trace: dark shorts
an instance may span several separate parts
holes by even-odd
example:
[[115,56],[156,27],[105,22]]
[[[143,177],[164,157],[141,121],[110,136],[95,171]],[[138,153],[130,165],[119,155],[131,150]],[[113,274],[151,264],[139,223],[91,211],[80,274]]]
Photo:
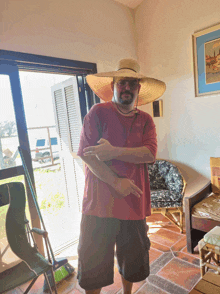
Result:
[[81,287],[86,290],[98,289],[113,283],[114,271],[114,260],[115,244],[119,273],[123,276],[125,280],[132,282],[138,282],[144,280],[148,277],[150,272],[149,265],[149,257],[150,241],[147,235],[147,229],[146,220],[120,220],[112,218],[100,218],[95,216],[83,215],[81,222],[81,231],[78,249],[78,280]]

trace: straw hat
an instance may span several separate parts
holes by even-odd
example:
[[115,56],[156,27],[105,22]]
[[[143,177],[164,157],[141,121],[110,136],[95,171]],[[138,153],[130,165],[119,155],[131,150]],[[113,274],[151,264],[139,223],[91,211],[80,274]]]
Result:
[[113,92],[111,88],[111,83],[114,77],[117,78],[127,78],[125,77],[140,79],[141,86],[138,99],[138,106],[143,105],[152,102],[162,96],[165,91],[166,87],[165,83],[159,80],[147,77],[139,73],[140,67],[136,60],[132,59],[122,59],[119,63],[118,68],[116,71],[87,75],[86,79],[90,87],[93,91],[98,97],[106,102],[111,101],[113,96]]

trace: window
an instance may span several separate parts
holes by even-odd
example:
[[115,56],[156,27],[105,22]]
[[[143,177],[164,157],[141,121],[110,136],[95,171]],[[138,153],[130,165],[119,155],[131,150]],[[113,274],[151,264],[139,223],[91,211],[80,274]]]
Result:
[[45,145],[45,139],[39,139],[38,141],[37,139],[36,147],[44,147]]

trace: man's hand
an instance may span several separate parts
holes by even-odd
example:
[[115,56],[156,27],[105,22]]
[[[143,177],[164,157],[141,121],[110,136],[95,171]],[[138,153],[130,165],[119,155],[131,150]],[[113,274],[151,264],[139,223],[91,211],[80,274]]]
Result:
[[129,195],[130,194],[132,194],[140,198],[143,193],[140,188],[136,186],[132,180],[125,178],[118,178],[112,187],[120,194],[123,198]]
[[86,148],[83,150],[84,154],[82,155],[87,156],[93,155],[95,156],[101,161],[107,161],[113,159],[113,152],[115,148],[110,144],[108,140],[101,138],[97,143],[100,145],[96,146],[90,146]]

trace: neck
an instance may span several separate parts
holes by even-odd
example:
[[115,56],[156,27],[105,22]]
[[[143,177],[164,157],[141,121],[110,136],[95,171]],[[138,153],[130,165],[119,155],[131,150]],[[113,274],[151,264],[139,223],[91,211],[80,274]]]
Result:
[[135,109],[133,104],[131,105],[123,105],[123,104],[112,101],[114,106],[117,110],[119,112],[124,115],[132,116],[135,112],[136,114],[136,109]]

